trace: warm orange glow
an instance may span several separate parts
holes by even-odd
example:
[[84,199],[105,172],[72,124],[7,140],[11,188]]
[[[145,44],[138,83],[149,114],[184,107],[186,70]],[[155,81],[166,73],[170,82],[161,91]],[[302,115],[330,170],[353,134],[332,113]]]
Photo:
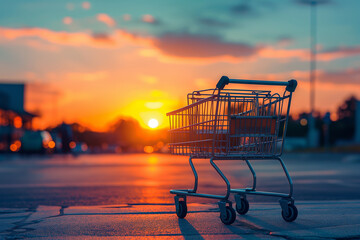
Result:
[[156,146],[156,147],[160,149],[164,147],[164,142],[161,141],[157,143]]
[[332,113],[330,116],[331,121],[337,121],[338,120],[338,116],[337,113]]
[[[157,175],[159,170],[158,164],[157,164],[159,160],[157,156],[155,155],[150,155],[148,159],[147,160],[148,164],[146,168],[146,175],[148,175],[152,180],[154,177],[154,175]],[[151,183],[154,184],[156,184],[156,182]]]
[[73,149],[76,147],[76,143],[73,141],[72,140],[69,144],[69,146],[72,150]]
[[[26,103],[28,112],[39,111],[41,116],[33,119],[34,129],[41,129],[58,124],[62,121],[79,123],[93,130],[106,132],[110,123],[122,116],[132,117],[139,121],[141,127],[150,128],[148,121],[153,118],[159,122],[157,128],[168,128],[168,119],[165,113],[186,105],[186,94],[193,90],[214,87],[218,79],[214,76],[230,69],[236,69],[234,63],[242,62],[242,69],[231,71],[230,77],[285,81],[291,78],[297,79],[299,83],[291,108],[291,115],[309,110],[309,91],[308,70],[291,71],[292,67],[287,70],[271,70],[263,65],[265,61],[273,60],[273,64],[281,65],[285,61],[298,61],[304,63],[309,60],[309,51],[305,48],[295,48],[280,45],[254,46],[250,55],[232,54],[232,45],[207,38],[199,38],[186,35],[155,36],[135,34],[131,31],[116,28],[116,18],[100,12],[96,17],[100,21],[110,27],[108,34],[93,34],[89,31],[57,31],[50,29],[37,27],[29,28],[10,28],[0,27],[0,38],[6,40],[5,44],[15,41],[33,53],[44,52],[63,54],[61,59],[68,59],[66,53],[75,47],[82,54],[90,54],[92,59],[104,59],[97,68],[89,68],[75,67],[70,70],[54,72],[45,67],[35,72],[20,72],[30,80],[45,78],[49,84],[45,86],[40,84],[32,90],[28,88],[27,93],[29,99]],[[359,71],[357,67],[341,70],[341,74],[322,67],[316,71],[319,85],[316,90],[316,110],[335,112],[338,105],[348,96],[353,93],[359,98],[360,86],[357,82]],[[319,52],[317,56],[319,61],[330,61],[360,54],[360,47],[340,47],[335,51]],[[63,16],[66,29],[76,25],[77,19]],[[122,70],[111,64],[123,58],[126,58]],[[142,20],[150,23],[157,20],[151,15],[144,15]],[[204,46],[205,56],[200,56],[196,48]],[[35,58],[38,65],[43,65],[44,58]],[[123,17],[125,21],[131,20],[131,16],[126,13]],[[75,4],[66,4],[68,10],[73,10]],[[208,64],[210,71],[198,71]],[[90,8],[90,3],[84,2],[82,6],[86,9]],[[217,55],[218,47],[225,55]],[[119,79],[128,79],[128,85]],[[331,120],[336,119],[336,115],[331,114]],[[181,75],[173,74],[180,71]],[[110,48],[117,51],[108,51]],[[215,53],[210,51],[216,49]],[[134,16],[133,20],[139,17]]]
[[17,128],[21,128],[22,126],[22,121],[21,117],[18,116],[14,118],[14,127]]
[[14,145],[18,148],[22,147],[21,146],[21,141],[20,140],[16,140],[14,143]]
[[307,124],[307,119],[302,119],[301,118],[300,123],[302,126],[306,126]]
[[10,145],[10,149],[13,153],[14,152],[18,151],[19,148],[15,145],[17,144],[12,144]]
[[157,109],[161,108],[164,104],[161,102],[149,102],[145,103],[145,106],[150,109]]
[[148,125],[150,128],[154,128],[153,129],[158,127],[159,125],[159,123],[157,119],[152,118],[152,120],[151,118],[148,122]]
[[144,152],[147,153],[153,153],[154,149],[152,146],[145,146],[144,148]]
[[156,90],[147,91],[142,90],[134,96],[129,96],[129,99],[136,99],[131,101],[123,107],[119,107],[118,115],[123,115],[132,117],[139,121],[140,125],[144,128],[152,128],[148,125],[149,119],[155,119],[159,122],[157,128],[166,128],[168,125],[168,119],[166,113],[171,111],[178,107],[179,105],[178,99],[173,97],[166,91]]
[[148,159],[148,163],[152,165],[156,164],[158,162],[158,158],[155,156],[150,156]]
[[49,141],[48,146],[48,147],[52,149],[55,148],[55,142],[53,141]]

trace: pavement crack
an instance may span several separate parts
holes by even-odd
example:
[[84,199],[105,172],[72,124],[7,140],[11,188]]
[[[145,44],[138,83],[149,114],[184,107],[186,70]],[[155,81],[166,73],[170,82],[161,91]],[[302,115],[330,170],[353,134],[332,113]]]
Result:
[[64,214],[64,210],[69,207],[67,206],[61,206],[60,210],[59,211],[59,216],[63,216]]
[[[269,230],[264,228],[259,227],[256,225],[249,222],[241,221],[241,220],[236,222],[239,224],[232,226],[227,226],[227,228],[231,231],[236,234],[243,235],[254,235],[259,234],[264,236],[275,237],[280,237],[289,240],[299,240],[301,239],[297,239],[286,237],[288,236],[278,235],[272,234],[272,231]],[[251,233],[244,233],[242,232],[240,233],[236,231],[233,230],[237,229],[234,227],[237,226],[248,228],[250,230],[255,231]]]
[[24,237],[18,235],[21,234],[22,234],[35,230],[34,228],[31,228],[27,226],[29,225],[40,222],[39,220],[26,222],[31,216],[32,214],[36,213],[36,209],[32,208],[30,208],[24,212],[28,212],[32,213],[24,217],[25,218],[21,220],[13,223],[15,225],[13,228],[3,231],[3,232],[7,235],[3,237],[6,239],[21,239]]
[[25,212],[32,212],[21,220],[12,224],[16,225],[12,228],[4,231],[3,232],[7,234],[4,239],[21,239],[24,237],[20,235],[22,234],[26,234],[27,233],[35,230],[35,228],[28,227],[31,225],[40,223],[47,219],[62,216],[65,214],[63,210],[69,207],[67,206],[61,206],[59,210],[59,214],[57,215],[43,217],[36,219],[28,221],[32,216],[34,214],[38,212],[38,210],[34,208],[30,208]]

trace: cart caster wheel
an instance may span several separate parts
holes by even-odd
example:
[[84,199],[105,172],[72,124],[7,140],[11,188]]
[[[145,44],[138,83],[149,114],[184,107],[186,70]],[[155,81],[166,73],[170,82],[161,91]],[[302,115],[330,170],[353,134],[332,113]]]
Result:
[[236,213],[234,209],[231,207],[227,206],[226,209],[226,214],[220,214],[220,218],[222,222],[226,225],[230,225],[231,224],[235,221],[236,217]]
[[182,219],[185,218],[186,214],[187,216],[187,206],[185,201],[179,201],[179,203],[177,207],[176,208],[176,213],[178,217]]
[[282,212],[282,216],[285,221],[290,222],[294,221],[297,217],[298,215],[298,211],[295,205],[289,204],[288,207],[288,214],[285,214],[283,210]]
[[244,215],[248,212],[249,208],[249,203],[247,199],[243,198],[241,198],[241,204],[240,208],[237,204],[236,206],[236,210],[240,215]]

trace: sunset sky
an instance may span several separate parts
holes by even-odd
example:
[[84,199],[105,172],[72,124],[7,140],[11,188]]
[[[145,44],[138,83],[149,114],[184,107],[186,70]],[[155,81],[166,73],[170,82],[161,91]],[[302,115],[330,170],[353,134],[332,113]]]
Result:
[[[214,87],[222,74],[234,78],[281,80],[298,79],[299,85],[294,97],[292,113],[309,112],[309,57],[310,35],[310,5],[294,0],[267,0],[245,1],[208,0],[194,1],[137,0],[109,1],[64,1],[26,0],[10,1],[0,0],[0,78],[2,82],[23,82],[27,83],[26,98],[26,107],[28,111],[41,113],[41,117],[36,120],[36,127],[41,128],[61,122],[78,122],[95,130],[104,130],[120,116],[134,117],[145,127],[150,119],[158,119],[161,128],[167,126],[166,112],[184,105],[187,93],[194,90]],[[351,94],[360,97],[360,0],[329,0],[317,5],[318,23],[316,110],[332,111]]]

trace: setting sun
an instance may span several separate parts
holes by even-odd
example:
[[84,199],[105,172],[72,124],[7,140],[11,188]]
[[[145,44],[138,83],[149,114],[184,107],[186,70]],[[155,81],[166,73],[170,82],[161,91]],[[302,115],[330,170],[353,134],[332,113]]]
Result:
[[157,128],[159,125],[159,123],[157,119],[152,118],[152,120],[151,118],[148,122],[148,126],[151,128]]

